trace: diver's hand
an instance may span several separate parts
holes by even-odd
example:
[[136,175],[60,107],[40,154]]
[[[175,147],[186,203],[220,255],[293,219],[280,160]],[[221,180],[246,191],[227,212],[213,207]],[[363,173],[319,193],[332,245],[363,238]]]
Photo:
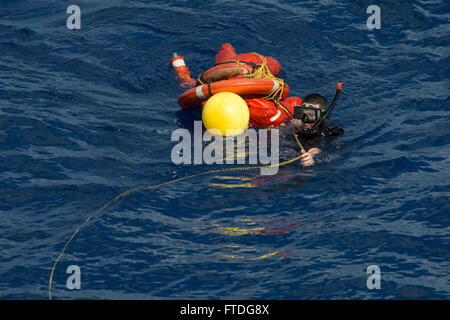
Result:
[[314,165],[314,161],[313,156],[310,152],[306,152],[301,155],[301,162],[303,166],[310,166]]
[[301,157],[301,161],[303,166],[311,166],[315,164],[314,158],[313,156],[321,152],[322,151],[318,148],[311,148],[307,151],[309,152],[304,152]]

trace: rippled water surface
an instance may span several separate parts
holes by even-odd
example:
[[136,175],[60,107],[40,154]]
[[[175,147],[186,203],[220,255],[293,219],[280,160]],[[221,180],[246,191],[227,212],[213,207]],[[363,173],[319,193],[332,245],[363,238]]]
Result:
[[[67,30],[67,1],[0,1],[0,299],[47,299],[51,268],[72,233],[90,216],[56,265],[51,289],[54,299],[313,299],[370,298],[425,299],[450,297],[449,259],[449,123],[450,10],[449,1],[376,1],[381,8],[381,30],[368,31],[366,25],[368,1],[219,1],[76,1],[82,11],[81,30]],[[315,167],[306,169],[296,162],[282,167],[276,176],[262,177],[257,170],[207,174],[154,189],[139,190],[117,200],[99,214],[95,212],[119,194],[135,187],[152,185],[226,166],[191,165],[178,166],[171,163],[171,132],[177,128],[193,129],[193,121],[201,118],[198,112],[181,111],[176,101],[182,89],[178,87],[168,63],[174,51],[183,54],[194,76],[211,66],[215,55],[223,42],[231,42],[239,53],[255,51],[278,58],[283,67],[282,76],[291,88],[291,96],[319,92],[331,99],[338,79],[345,83],[339,102],[333,113],[333,120],[345,128],[345,135],[332,143],[331,150]],[[67,266],[78,265],[81,269],[81,290],[66,289]],[[381,290],[368,290],[366,267],[375,264],[381,268]],[[282,143],[282,161],[295,157],[297,151],[293,141]]]

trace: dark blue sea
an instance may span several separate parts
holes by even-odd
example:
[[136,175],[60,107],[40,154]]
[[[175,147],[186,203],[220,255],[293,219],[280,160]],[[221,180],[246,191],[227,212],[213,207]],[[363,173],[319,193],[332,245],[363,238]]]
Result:
[[[143,1],[0,1],[0,299],[67,299],[450,299],[449,139],[450,3],[444,0],[414,1],[289,1],[285,0]],[[276,176],[261,176],[259,170],[220,172],[202,175],[152,189],[144,188],[214,169],[231,168],[240,165],[176,165],[171,162],[172,131],[179,128],[192,130],[201,113],[181,109],[176,102],[183,89],[178,86],[169,62],[174,51],[183,55],[194,77],[213,65],[215,55],[223,43],[230,42],[238,53],[256,52],[277,58],[283,67],[281,75],[291,89],[290,96],[302,96],[317,91],[332,100],[338,80],[344,83],[340,99],[330,117],[345,129],[345,135],[330,142],[329,150],[315,166],[306,169],[298,161],[282,166]],[[68,5],[77,4],[81,10],[81,30],[66,28]],[[367,29],[367,7],[375,3],[381,10],[381,29]],[[81,289],[69,290],[66,285],[71,264],[80,267]],[[280,162],[296,157],[299,153],[293,140],[281,143]],[[369,289],[367,268],[373,264],[380,268],[381,288]],[[104,210],[100,209],[123,192],[142,187],[111,202]]]

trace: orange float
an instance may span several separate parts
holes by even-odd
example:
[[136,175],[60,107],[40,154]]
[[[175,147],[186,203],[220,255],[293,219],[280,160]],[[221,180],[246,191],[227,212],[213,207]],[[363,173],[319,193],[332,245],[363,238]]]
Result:
[[196,82],[196,80],[191,78],[190,75],[189,68],[186,66],[185,61],[183,56],[179,56],[177,53],[173,53],[173,57],[170,62],[174,69],[177,74],[177,77],[180,81],[180,86],[183,87],[190,87],[195,86]]
[[261,65],[256,63],[239,61],[239,63],[236,61],[228,61],[221,63],[217,64],[210,69],[204,72],[199,76],[199,80],[203,83],[217,82],[218,81],[223,80],[242,75],[246,75],[252,73],[261,67]]
[[[244,78],[245,79],[233,79],[225,80],[204,84],[188,90],[181,95],[178,100],[178,104],[184,109],[200,109],[202,106],[202,102],[208,100],[213,95],[220,92],[233,92],[245,99],[268,96],[272,95],[281,89],[279,81],[269,78],[264,78],[256,79],[252,78],[248,79]],[[288,85],[285,84],[280,99],[284,98],[288,95],[289,89]]]

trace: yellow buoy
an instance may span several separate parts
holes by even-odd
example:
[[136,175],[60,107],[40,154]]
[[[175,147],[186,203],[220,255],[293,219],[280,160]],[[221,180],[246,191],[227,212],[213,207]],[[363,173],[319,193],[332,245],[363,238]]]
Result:
[[237,94],[229,92],[222,92],[216,94],[209,98],[203,108],[202,115],[203,124],[207,130],[214,134],[218,131],[224,136],[230,136],[242,134],[247,129],[249,122],[249,111],[246,102]]

